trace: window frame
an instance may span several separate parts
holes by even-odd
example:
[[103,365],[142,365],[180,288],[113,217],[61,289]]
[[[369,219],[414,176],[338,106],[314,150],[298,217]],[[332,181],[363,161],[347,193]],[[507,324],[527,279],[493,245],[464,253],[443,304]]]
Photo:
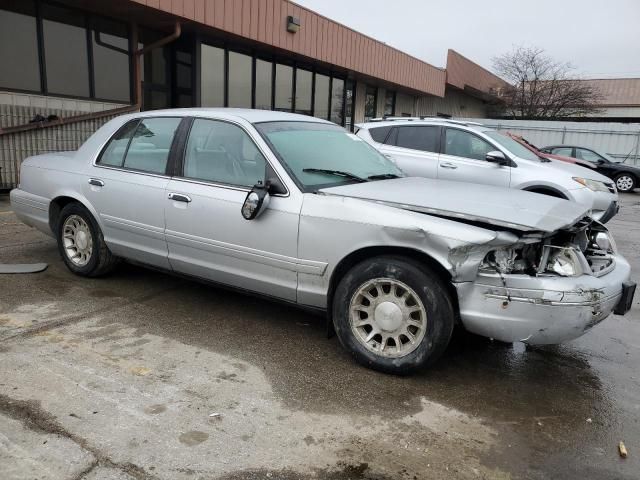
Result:
[[[480,162],[485,162],[490,163],[485,159],[481,160],[473,158],[459,156],[446,153],[444,150],[446,146],[446,134],[447,130],[452,130],[461,131],[473,136],[487,144],[491,146],[494,150],[502,152],[502,149],[495,146],[495,144],[471,131],[459,128],[448,126],[442,126],[441,134],[440,139],[440,143],[439,154],[443,155],[447,155],[453,157]],[[504,166],[512,166],[513,161],[509,157],[510,163]]]
[[[181,142],[181,138],[184,132],[185,119],[189,118],[177,115],[158,115],[156,116],[142,116],[134,118],[126,122],[122,125],[106,140],[92,164],[93,167],[120,171],[156,177],[169,178],[175,176],[177,155],[179,155],[179,149],[182,148]],[[153,119],[165,119],[167,118],[180,119],[170,146],[164,173],[163,174],[125,167],[124,165],[133,137],[133,135],[129,140],[123,156],[123,162],[121,166],[104,165],[99,162],[108,146],[115,137],[131,123],[136,122],[135,132],[142,121]]]
[[[256,136],[252,135],[250,131],[242,124],[231,119],[226,119],[215,117],[196,115],[182,118],[189,121],[181,132],[180,144],[175,153],[176,154],[174,168],[172,175],[173,179],[190,183],[232,190],[247,192],[251,191],[252,187],[241,186],[237,185],[192,178],[184,176],[184,169],[186,157],[186,150],[191,131],[196,119],[223,122],[239,127],[245,133],[265,159],[265,182],[268,169],[273,172],[287,193],[277,193],[270,196],[277,197],[289,197],[290,191],[286,182],[284,182],[281,176],[273,166],[268,154],[256,140]],[[257,137],[263,138],[258,132]]]
[[[35,10],[37,54],[37,59],[40,76],[40,86],[38,90],[11,88],[0,85],[0,89],[9,92],[32,94],[61,98],[94,101],[119,104],[132,104],[135,88],[133,81],[133,70],[132,33],[130,24],[119,19],[103,15],[87,12],[81,9],[54,1],[42,0],[34,0]],[[42,7],[44,5],[49,5],[53,7],[64,9],[83,16],[86,41],[89,90],[89,96],[54,93],[50,92],[47,83],[45,48]],[[129,99],[124,101],[98,97],[95,96],[95,78],[93,49],[96,43],[95,32],[96,19],[103,19],[123,25],[126,29],[127,36]],[[6,10],[12,12],[14,10]]]

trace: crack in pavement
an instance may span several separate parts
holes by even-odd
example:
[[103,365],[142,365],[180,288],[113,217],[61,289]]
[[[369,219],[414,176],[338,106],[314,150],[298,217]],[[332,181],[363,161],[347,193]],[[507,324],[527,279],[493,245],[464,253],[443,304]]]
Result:
[[122,463],[113,461],[105,454],[92,445],[84,438],[70,432],[63,427],[53,415],[42,409],[39,401],[33,400],[17,400],[0,393],[0,413],[20,422],[27,428],[35,432],[60,436],[71,440],[84,450],[92,454],[95,460],[85,469],[71,480],[80,480],[98,466],[109,467],[123,471],[138,480],[154,480],[158,478],[146,472],[143,468],[131,463]]

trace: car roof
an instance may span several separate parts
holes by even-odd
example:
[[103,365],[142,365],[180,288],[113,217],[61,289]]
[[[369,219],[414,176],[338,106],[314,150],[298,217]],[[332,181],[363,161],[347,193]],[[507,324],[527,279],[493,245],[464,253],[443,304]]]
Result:
[[235,108],[182,108],[176,109],[151,110],[130,115],[131,118],[138,118],[164,116],[192,116],[234,120],[242,119],[251,123],[278,121],[287,121],[310,122],[321,123],[335,125],[334,123],[315,117],[299,114],[266,110]]
[[571,145],[563,144],[561,145],[551,145],[543,147],[544,148],[579,148],[593,151],[597,151],[594,148],[581,146],[575,145]]
[[493,130],[480,123],[449,119],[429,118],[412,118],[399,118],[391,120],[378,120],[360,123],[355,125],[357,128],[367,129],[379,127],[384,127],[398,125],[425,125],[448,126],[455,126],[464,127],[479,131]]

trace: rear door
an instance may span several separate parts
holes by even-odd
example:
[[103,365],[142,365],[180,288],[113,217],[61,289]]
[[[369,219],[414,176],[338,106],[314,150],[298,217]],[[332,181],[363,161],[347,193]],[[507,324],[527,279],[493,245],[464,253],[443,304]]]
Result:
[[164,236],[164,222],[165,190],[169,182],[167,167],[174,142],[175,135],[181,121],[180,117],[164,117],[146,118],[129,121],[115,134],[102,151],[84,184],[84,194],[99,214],[105,241],[114,254],[164,268],[169,268],[167,245]]
[[507,166],[500,166],[485,159],[487,153],[498,149],[479,136],[465,130],[455,128],[445,127],[442,137],[442,152],[439,157],[438,174],[438,179],[494,185],[505,187],[510,187],[511,167]]
[[402,125],[393,127],[384,144],[380,146],[380,150],[394,161],[403,172],[410,176],[418,176],[432,178],[437,178],[438,155],[441,127],[437,126],[415,125]]
[[241,208],[247,194],[256,183],[265,181],[267,168],[271,178],[272,170],[267,160],[268,150],[257,134],[253,135],[242,125],[222,119],[196,118],[191,126],[186,143],[181,171],[170,181],[162,203],[166,208],[166,235],[171,266],[177,271],[229,285],[289,300],[296,301],[298,262],[296,258],[299,215],[303,203],[300,191],[271,196],[269,205],[259,218],[249,221],[241,216]]

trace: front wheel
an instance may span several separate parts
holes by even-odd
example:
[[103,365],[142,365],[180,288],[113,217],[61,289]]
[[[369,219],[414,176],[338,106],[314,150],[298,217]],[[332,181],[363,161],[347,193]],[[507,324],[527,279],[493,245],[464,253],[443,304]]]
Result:
[[117,263],[117,258],[110,251],[104,241],[102,233],[97,223],[89,211],[82,205],[78,203],[70,203],[61,210],[57,227],[57,238],[59,251],[67,267],[74,273],[81,276],[94,277],[103,275],[111,271]]
[[636,188],[636,179],[631,175],[627,173],[623,173],[616,176],[615,181],[618,191],[623,192],[629,192]]
[[445,350],[450,340],[454,325],[454,310],[449,294],[439,278],[425,266],[416,266],[416,262],[403,257],[393,256],[380,256],[357,264],[341,280],[334,295],[333,308],[334,327],[341,343],[363,365],[386,373],[408,374],[437,360]]

